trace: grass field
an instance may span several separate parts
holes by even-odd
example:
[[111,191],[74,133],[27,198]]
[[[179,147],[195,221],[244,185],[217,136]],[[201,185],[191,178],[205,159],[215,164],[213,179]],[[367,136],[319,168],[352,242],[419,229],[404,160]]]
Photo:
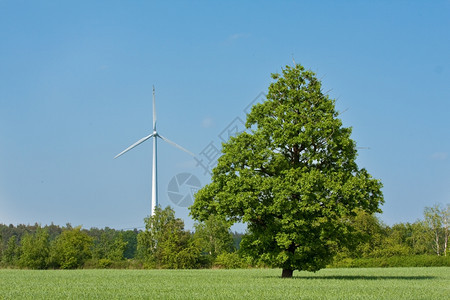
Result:
[[263,269],[225,270],[50,270],[41,271],[21,270],[0,270],[0,299],[450,299],[450,268],[446,267],[436,268],[381,268],[359,269],[325,269],[316,273],[294,272],[294,279],[280,279],[281,270]]

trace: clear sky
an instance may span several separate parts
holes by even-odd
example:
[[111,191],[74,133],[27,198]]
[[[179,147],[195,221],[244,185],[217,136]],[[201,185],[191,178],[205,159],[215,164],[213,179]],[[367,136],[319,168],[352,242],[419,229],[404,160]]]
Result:
[[[381,218],[385,223],[412,222],[422,217],[423,207],[450,202],[450,1],[233,1],[229,2],[203,1],[40,1],[0,0],[0,223],[66,224],[123,229],[143,226],[143,220],[150,212],[152,142],[148,141],[117,159],[112,157],[152,131],[152,85],[155,84],[158,132],[193,152],[204,162],[227,133],[239,128],[248,104],[267,90],[271,81],[270,74],[295,61],[316,72],[336,104],[345,126],[353,127],[353,137],[358,146],[371,148],[359,150],[358,164],[384,183],[385,202]],[[192,224],[186,211],[168,191],[182,197],[210,180],[208,173],[188,154],[159,141],[159,197],[161,206],[172,205],[189,228]],[[176,190],[185,178],[183,172],[194,178]]]

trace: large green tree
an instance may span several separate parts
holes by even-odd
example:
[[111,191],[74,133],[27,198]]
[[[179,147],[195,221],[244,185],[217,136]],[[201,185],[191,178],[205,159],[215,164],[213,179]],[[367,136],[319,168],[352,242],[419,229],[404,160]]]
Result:
[[312,72],[299,65],[285,67],[280,74],[271,74],[275,81],[270,85],[266,101],[255,105],[247,116],[247,130],[223,144],[222,155],[213,171],[212,182],[198,192],[191,210],[192,217],[199,220],[206,220],[210,214],[225,216],[228,221],[242,221],[248,225],[248,233],[241,242],[241,250],[270,264],[283,268],[282,277],[292,277],[294,270],[317,271],[332,260],[337,243],[345,243],[351,223],[346,220],[358,209],[371,213],[380,211],[379,206],[383,201],[380,181],[372,178],[364,168],[359,168],[355,161],[357,154],[355,142],[350,138],[351,128],[343,127],[333,100],[322,92],[321,83]]

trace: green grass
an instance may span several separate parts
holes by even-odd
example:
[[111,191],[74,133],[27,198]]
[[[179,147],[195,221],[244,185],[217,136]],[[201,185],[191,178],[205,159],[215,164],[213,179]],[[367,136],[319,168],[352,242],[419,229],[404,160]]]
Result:
[[431,268],[377,268],[355,269],[325,269],[315,273],[301,272],[294,272],[294,279],[280,279],[281,270],[265,269],[221,270],[53,270],[36,271],[28,270],[0,270],[0,299],[366,299],[450,299],[450,267],[435,267]]

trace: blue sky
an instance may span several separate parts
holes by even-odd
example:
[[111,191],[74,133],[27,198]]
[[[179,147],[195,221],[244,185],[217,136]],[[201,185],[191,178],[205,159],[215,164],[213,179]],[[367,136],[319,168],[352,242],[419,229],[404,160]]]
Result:
[[[245,118],[245,107],[267,90],[271,81],[270,74],[295,61],[316,72],[336,104],[345,126],[353,127],[353,137],[360,147],[358,163],[383,182],[385,201],[381,218],[385,223],[412,222],[422,217],[423,208],[438,203],[449,203],[450,195],[450,54],[450,1],[236,1],[219,3],[202,1],[184,2],[114,1],[0,1],[0,223],[66,224],[123,229],[143,226],[143,218],[150,213],[152,144],[150,140],[116,160],[115,155],[152,131],[152,84],[156,87],[158,132],[200,156],[209,145],[220,145],[222,134]],[[168,196],[169,182],[180,173],[193,174],[204,186],[210,177],[189,155],[159,141],[159,197],[161,206],[172,205],[189,228],[192,224],[185,208],[175,205]],[[185,186],[178,192],[183,195],[190,192],[189,186]]]

